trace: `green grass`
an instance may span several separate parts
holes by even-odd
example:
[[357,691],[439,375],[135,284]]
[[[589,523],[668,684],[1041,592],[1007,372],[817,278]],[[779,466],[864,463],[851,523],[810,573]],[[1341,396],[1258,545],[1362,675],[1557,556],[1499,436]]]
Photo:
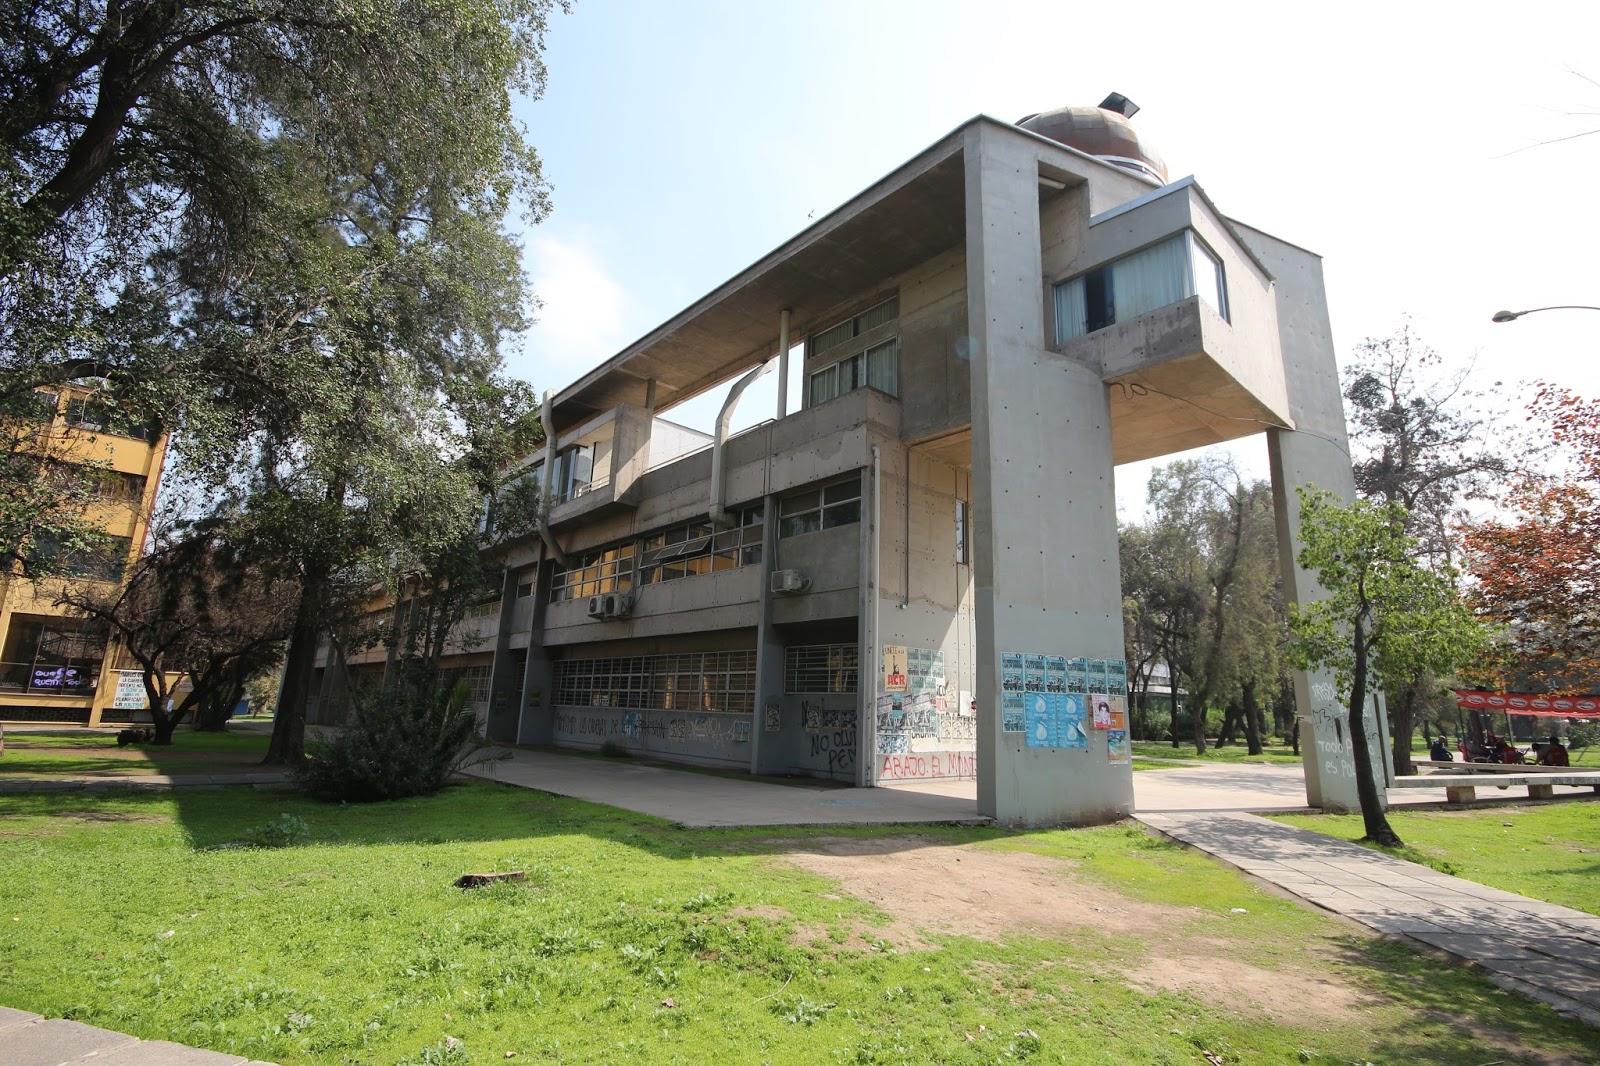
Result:
[[[688,831],[624,811],[477,782],[431,798],[379,806],[320,806],[288,791],[182,790],[159,794],[29,794],[0,798],[0,1004],[284,1063],[499,1062],[511,1050],[523,1061],[579,1063],[786,1063],[1203,1062],[1205,1052],[1233,1063],[1482,1063],[1487,1056],[1477,1025],[1488,1019],[1514,1043],[1584,1062],[1600,1054],[1596,1033],[1462,970],[1358,934],[1322,914],[1259,891],[1222,866],[1127,826],[1024,834],[994,829],[934,828],[899,835],[894,847],[975,842],[982,850],[1035,852],[1060,863],[1062,895],[1106,910],[1160,904],[1160,924],[1135,932],[1088,927],[1066,938],[1014,931],[998,942],[924,932],[936,949],[902,951],[858,931],[887,927],[883,912],[783,859],[824,835],[811,829]],[[1366,1000],[1346,1018],[1318,1018],[1285,1000],[1285,1024],[1240,1007],[1225,985],[1193,994],[1136,991],[1122,976],[1156,956],[1228,960],[1290,975],[1351,983]],[[310,826],[307,842],[274,850],[225,846],[286,813]],[[461,872],[525,869],[528,881],[462,892],[450,884]],[[896,836],[890,829],[830,829],[830,838]],[[465,1042],[460,1052],[445,1051],[446,1036]]]
[[1195,763],[1300,764],[1302,760],[1286,746],[1265,745],[1261,756],[1250,756],[1242,743],[1221,748],[1209,747],[1204,755],[1196,755],[1192,742],[1173,749],[1169,742],[1132,742],[1132,751],[1135,757],[1164,760],[1182,760]]
[[5,754],[0,755],[0,778],[55,776],[133,776],[159,774],[245,772],[265,754],[270,737],[261,733],[206,733],[179,730],[171,746],[132,745],[119,749],[114,734],[75,734],[7,733]]
[[[1577,801],[1545,805],[1437,811],[1389,810],[1389,822],[1407,846],[1397,852],[1403,857],[1470,880],[1515,893],[1600,915],[1600,807],[1591,802]],[[1357,840],[1364,834],[1360,815],[1277,815],[1276,820],[1348,840]]]

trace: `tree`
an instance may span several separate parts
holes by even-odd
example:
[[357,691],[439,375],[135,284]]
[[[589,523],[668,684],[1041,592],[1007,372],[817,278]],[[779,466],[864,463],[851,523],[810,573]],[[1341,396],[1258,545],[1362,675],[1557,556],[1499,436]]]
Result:
[[1291,657],[1301,669],[1330,671],[1348,708],[1346,730],[1349,736],[1366,839],[1392,847],[1402,843],[1387,821],[1373,771],[1366,727],[1367,692],[1378,677],[1451,672],[1480,652],[1487,642],[1487,632],[1459,598],[1451,575],[1421,565],[1417,540],[1406,532],[1407,515],[1402,505],[1358,500],[1346,506],[1324,490],[1302,488],[1299,493],[1302,521],[1299,566],[1316,574],[1327,598],[1290,607]]
[[1559,466],[1547,475],[1525,474],[1511,484],[1501,506],[1510,517],[1490,519],[1467,529],[1464,534],[1474,602],[1484,618],[1502,627],[1506,637],[1500,671],[1520,684],[1534,684],[1553,692],[1593,691],[1600,682],[1600,403],[1543,382],[1529,408],[1530,420],[1548,429]]
[[57,419],[58,395],[46,392],[32,392],[0,405],[0,573],[19,573],[36,580],[59,576],[72,568],[73,559],[81,560],[106,547],[101,525],[89,513],[92,506],[138,505],[127,499],[107,460],[95,458],[92,432],[65,428]]
[[[1456,563],[1455,530],[1463,519],[1465,502],[1485,498],[1513,467],[1507,457],[1487,446],[1492,424],[1472,407],[1477,395],[1465,387],[1470,368],[1443,374],[1441,357],[1412,334],[1408,324],[1391,338],[1363,340],[1344,374],[1344,393],[1348,406],[1355,483],[1363,499],[1399,505],[1407,513],[1406,530],[1418,543],[1419,561],[1444,573]],[[1418,716],[1444,688],[1438,678],[1423,674],[1381,676],[1390,721],[1393,759],[1397,775],[1411,775],[1411,743]]]
[[[135,563],[123,584],[69,581],[58,589],[55,601],[103,625],[139,665],[154,729],[154,744],[168,745],[177,727],[193,715],[215,722],[242,697],[248,679],[280,656],[286,638],[293,592],[240,553],[225,524],[214,520],[196,527],[178,530]],[[180,693],[177,686],[186,681],[189,691]]]

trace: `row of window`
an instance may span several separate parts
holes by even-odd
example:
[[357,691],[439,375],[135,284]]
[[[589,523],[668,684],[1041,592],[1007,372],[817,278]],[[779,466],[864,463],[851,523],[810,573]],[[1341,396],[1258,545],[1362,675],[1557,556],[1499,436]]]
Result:
[[795,646],[787,648],[785,654],[785,692],[795,694],[856,693],[859,676],[859,651],[856,643],[827,645]]
[[[898,395],[898,338],[890,337],[812,371],[809,377],[808,405],[814,406],[859,388],[870,387],[891,395]],[[807,357],[810,362],[832,349],[848,346],[849,342],[898,319],[898,297],[892,297],[847,320],[811,336],[807,343]]]
[[555,664],[553,702],[559,706],[591,706],[707,712],[748,713],[754,711],[756,694],[756,652],[752,650],[561,660]]
[[[732,528],[718,529],[705,519],[673,526],[625,543],[577,555],[553,576],[549,602],[556,603],[761,563],[764,532],[763,509],[758,505],[731,511]],[[857,476],[847,480],[788,496],[779,502],[779,537],[791,537],[860,521],[861,483]],[[532,575],[518,585],[518,596],[532,593]]]

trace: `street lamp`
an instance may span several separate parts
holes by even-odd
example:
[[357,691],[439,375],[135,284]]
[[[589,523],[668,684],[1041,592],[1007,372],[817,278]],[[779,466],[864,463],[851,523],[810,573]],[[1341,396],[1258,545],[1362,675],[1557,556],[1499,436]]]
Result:
[[1497,323],[1509,322],[1528,314],[1543,311],[1561,309],[1583,309],[1600,311],[1600,307],[1585,305],[1556,305],[1549,307],[1536,308],[1520,311],[1514,311],[1502,310],[1495,313],[1490,321]]

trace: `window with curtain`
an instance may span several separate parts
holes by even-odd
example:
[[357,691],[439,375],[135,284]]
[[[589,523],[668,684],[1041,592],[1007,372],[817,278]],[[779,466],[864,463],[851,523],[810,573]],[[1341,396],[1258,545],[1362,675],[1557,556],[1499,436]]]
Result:
[[[813,406],[862,387],[871,387],[892,395],[898,395],[898,339],[891,338],[864,349],[858,348],[834,362],[812,372],[809,377],[808,405]],[[864,311],[848,320],[811,336],[807,344],[808,358],[814,359],[825,352],[837,349],[849,350],[851,341],[896,320],[898,316],[898,297],[893,297]]]
[[1198,295],[1227,318],[1226,293],[1221,261],[1188,230],[1173,237],[1057,285],[1054,290],[1057,344]]

